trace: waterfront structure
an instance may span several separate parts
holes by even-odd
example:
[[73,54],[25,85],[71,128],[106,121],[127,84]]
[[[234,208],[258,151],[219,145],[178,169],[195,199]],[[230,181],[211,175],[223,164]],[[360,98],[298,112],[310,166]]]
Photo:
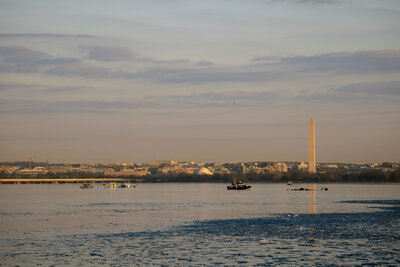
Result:
[[315,173],[316,171],[316,162],[315,143],[315,123],[312,117],[311,117],[310,121],[309,132],[309,173]]

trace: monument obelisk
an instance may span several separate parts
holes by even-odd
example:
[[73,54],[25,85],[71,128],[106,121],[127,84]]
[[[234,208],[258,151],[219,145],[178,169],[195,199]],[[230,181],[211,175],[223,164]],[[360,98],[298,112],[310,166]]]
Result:
[[316,163],[315,144],[315,124],[313,119],[312,116],[310,120],[309,133],[309,173],[315,173],[316,171]]

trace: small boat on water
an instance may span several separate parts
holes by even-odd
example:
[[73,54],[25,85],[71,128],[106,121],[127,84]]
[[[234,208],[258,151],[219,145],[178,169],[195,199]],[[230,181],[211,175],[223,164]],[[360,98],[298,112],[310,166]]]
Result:
[[249,189],[252,187],[249,185],[243,184],[242,181],[236,182],[236,180],[234,180],[231,185],[232,186],[227,186],[227,190],[244,190]]
[[125,184],[118,184],[114,182],[112,183],[111,183],[107,185],[104,184],[104,188],[112,188],[110,189],[119,188],[137,188],[138,186],[139,185]]
[[116,188],[120,188],[120,187],[117,183],[113,182],[107,185],[104,185],[104,188],[112,188],[110,189]]
[[138,186],[139,185],[127,184],[123,184],[119,187],[122,188],[137,188]]
[[293,191],[315,191],[315,187],[314,189],[312,188],[306,188],[300,187],[302,188],[295,188],[290,190]]
[[81,186],[79,187],[82,189],[89,189],[94,187],[89,183],[85,182],[87,183],[85,183]]

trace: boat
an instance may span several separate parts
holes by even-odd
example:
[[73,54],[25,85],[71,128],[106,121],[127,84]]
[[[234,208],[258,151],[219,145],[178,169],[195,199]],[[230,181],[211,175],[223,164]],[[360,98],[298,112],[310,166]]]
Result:
[[293,191],[315,191],[315,187],[314,189],[312,188],[306,188],[300,187],[302,188],[295,188],[290,190]]
[[89,183],[87,182],[85,183],[81,186],[79,187],[82,189],[89,189],[94,187]]
[[104,184],[104,188],[112,188],[110,189],[119,188],[137,188],[138,186],[139,185],[127,184],[120,184],[120,185],[114,182],[111,183],[107,185]]
[[136,188],[139,186],[137,185],[127,184],[123,184],[119,187],[122,188]]
[[249,189],[252,187],[249,185],[243,184],[242,181],[236,182],[236,180],[234,180],[231,185],[232,186],[227,186],[227,189],[230,190],[244,190]]
[[112,189],[116,188],[120,188],[121,186],[114,182],[111,183],[107,185],[104,185],[104,188],[111,188]]

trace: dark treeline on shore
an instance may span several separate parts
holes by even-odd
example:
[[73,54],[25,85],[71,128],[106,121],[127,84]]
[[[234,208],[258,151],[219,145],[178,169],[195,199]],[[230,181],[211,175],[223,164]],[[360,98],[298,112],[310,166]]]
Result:
[[[400,182],[400,169],[389,173],[377,170],[378,171],[369,171],[353,173],[337,172],[331,172],[310,174],[302,171],[298,171],[283,173],[276,172],[264,173],[228,174],[201,175],[191,174],[168,174],[141,176],[122,176],[125,178],[135,180],[142,182],[230,182],[236,179],[245,182],[286,182],[291,181],[295,183],[304,182]],[[34,178],[38,179],[61,178],[117,178],[114,176],[108,176],[101,174],[96,174],[84,172],[55,173],[39,174],[35,176],[10,174],[2,172],[0,174],[0,178],[4,179],[19,178]]]

